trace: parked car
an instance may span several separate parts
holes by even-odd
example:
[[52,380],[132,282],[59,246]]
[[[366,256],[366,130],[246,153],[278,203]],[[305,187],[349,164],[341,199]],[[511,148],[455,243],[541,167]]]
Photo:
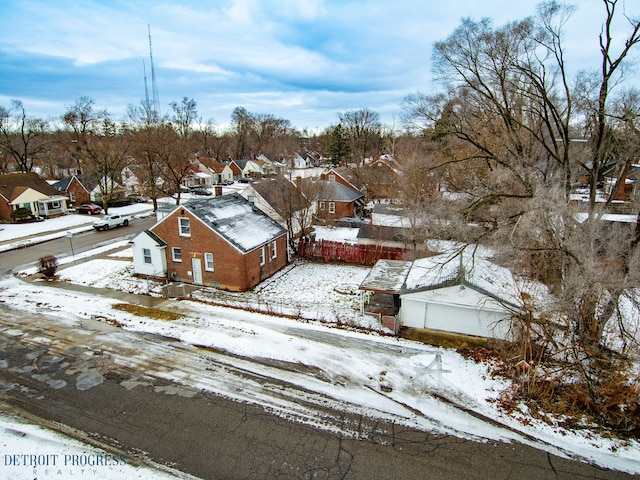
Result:
[[249,177],[242,177],[237,181],[240,183],[251,183],[252,181],[253,180]]
[[99,206],[94,204],[83,204],[77,208],[77,212],[83,214],[87,214],[91,215],[98,214],[102,213],[102,207]]
[[23,218],[16,220],[16,223],[26,223],[41,222],[45,220],[44,217],[37,215],[31,215],[31,216],[24,218]]
[[190,191],[190,193],[197,195],[209,196],[213,194],[208,190],[203,188],[191,188]]

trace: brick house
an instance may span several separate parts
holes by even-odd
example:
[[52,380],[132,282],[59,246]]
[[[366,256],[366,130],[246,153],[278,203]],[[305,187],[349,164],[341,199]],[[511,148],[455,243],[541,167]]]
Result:
[[311,188],[316,204],[316,214],[318,218],[326,220],[336,220],[341,218],[352,217],[359,215],[364,205],[364,194],[347,182],[339,175],[329,172],[325,180],[316,180]]
[[31,211],[33,215],[38,215],[46,217],[53,217],[64,215],[67,211],[67,197],[59,194],[58,190],[54,188],[36,173],[13,173],[0,175],[0,221],[12,221],[11,213],[18,208],[26,208]]
[[287,232],[281,226],[238,194],[233,194],[203,199],[193,199],[179,206],[148,230],[151,234],[142,231],[133,241],[134,269],[137,274],[147,274],[146,261],[153,263],[153,248],[161,249],[166,252],[166,271],[160,273],[168,276],[170,280],[210,286],[233,291],[246,291],[275,273],[287,265]]
[[96,195],[96,191],[99,195],[99,177],[95,174],[77,174],[65,178],[53,184],[53,185],[59,192],[63,192],[67,194],[69,198],[70,206],[77,207],[84,203],[88,203],[97,201],[100,202]]

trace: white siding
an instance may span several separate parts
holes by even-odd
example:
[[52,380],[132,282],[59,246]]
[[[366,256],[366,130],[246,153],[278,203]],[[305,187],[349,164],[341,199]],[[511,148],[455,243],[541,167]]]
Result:
[[[165,247],[159,247],[152,238],[150,238],[144,231],[133,239],[133,245],[132,249],[133,255],[134,272],[137,274],[155,276],[166,276],[167,271]],[[151,254],[152,264],[145,263],[143,250],[146,248],[149,249]]]
[[431,329],[484,337],[505,339],[508,334],[509,320],[509,312],[493,299],[467,287],[454,286],[435,290],[402,295],[400,317],[403,324],[408,327]]

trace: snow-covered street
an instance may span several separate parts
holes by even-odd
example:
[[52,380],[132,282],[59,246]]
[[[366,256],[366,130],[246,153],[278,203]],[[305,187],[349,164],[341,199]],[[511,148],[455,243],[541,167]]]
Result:
[[[256,403],[281,417],[350,435],[359,435],[357,429],[331,419],[330,411],[346,411],[431,432],[437,432],[478,440],[518,441],[560,456],[579,459],[605,467],[632,473],[640,473],[640,450],[637,444],[606,439],[593,432],[578,433],[532,420],[524,423],[500,412],[494,401],[507,385],[491,376],[484,365],[467,360],[455,351],[384,336],[334,328],[315,321],[302,321],[186,300],[157,300],[154,309],[178,314],[174,320],[159,320],[139,312],[135,314],[117,308],[119,301],[81,292],[49,286],[46,282],[30,283],[6,276],[0,284],[0,299],[13,309],[36,314],[43,312],[56,318],[57,323],[84,336],[92,332],[104,352],[120,363],[170,381],[244,402]],[[296,296],[293,285],[300,285],[317,296],[291,308],[303,317],[316,305],[315,318],[327,320],[338,311],[356,310],[358,303],[348,296],[342,305],[334,301],[323,278],[354,283],[367,269],[330,265],[300,264],[290,269],[277,281],[263,287],[270,301],[285,303]],[[144,291],[150,285],[127,274],[126,251],[110,259],[96,260],[60,271],[61,278],[69,282],[99,287],[122,285],[129,291]],[[4,325],[3,329],[15,330],[16,335],[33,336],[32,342],[49,341],[28,332],[29,325]],[[149,333],[180,340],[169,345],[122,331]]]

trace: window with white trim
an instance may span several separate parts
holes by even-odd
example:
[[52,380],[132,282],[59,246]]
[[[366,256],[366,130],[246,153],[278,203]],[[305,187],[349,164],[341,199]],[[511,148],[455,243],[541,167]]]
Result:
[[329,212],[330,214],[334,214],[335,212],[335,202],[329,202]]
[[190,219],[186,217],[179,217],[179,231],[180,236],[185,236],[189,237],[191,235],[190,228]]
[[271,258],[274,259],[277,257],[277,246],[276,241],[273,241],[271,245]]
[[324,201],[320,201],[319,204],[319,208],[320,210],[324,210],[325,208],[325,203]]
[[177,247],[172,247],[172,258],[174,262],[182,262],[182,255],[181,248]]
[[147,248],[144,248],[142,249],[144,261],[145,264],[151,264],[152,262],[151,250]]
[[72,203],[76,201],[76,197],[75,192],[69,192],[70,199],[70,203],[71,201]]
[[260,248],[260,264],[261,266],[265,264],[265,250],[264,246]]
[[211,253],[204,253],[205,266],[205,270],[213,272],[214,270],[214,261],[213,254]]

